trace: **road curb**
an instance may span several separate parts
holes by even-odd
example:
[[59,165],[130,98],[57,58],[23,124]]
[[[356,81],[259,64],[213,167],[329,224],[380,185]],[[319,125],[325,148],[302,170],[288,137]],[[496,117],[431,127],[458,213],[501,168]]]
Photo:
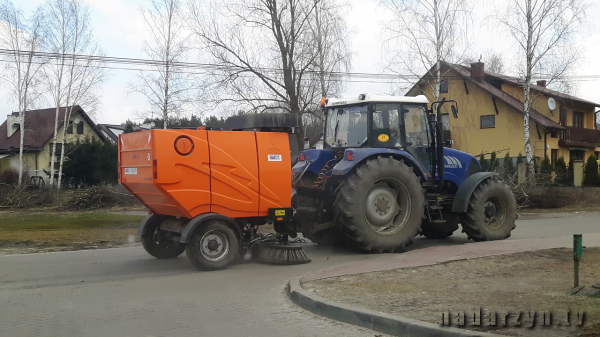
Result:
[[311,312],[325,317],[371,329],[372,330],[396,336],[421,337],[445,337],[443,336],[470,337],[478,336],[483,337],[499,337],[499,335],[482,332],[470,331],[416,320],[374,311],[331,300],[311,293],[300,286],[299,278],[294,278],[287,283],[285,291],[288,297],[297,305]]

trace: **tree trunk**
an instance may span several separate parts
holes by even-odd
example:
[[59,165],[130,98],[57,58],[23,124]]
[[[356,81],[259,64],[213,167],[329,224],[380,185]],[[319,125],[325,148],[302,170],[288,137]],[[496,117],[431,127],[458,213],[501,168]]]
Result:
[[57,190],[60,190],[61,187],[63,163],[64,163],[65,149],[66,129],[67,131],[69,120],[70,122],[70,117],[72,113],[73,106],[71,105],[70,107],[66,108],[65,114],[65,118],[63,127],[62,136],[62,147],[60,159],[58,178],[57,186]]
[[534,32],[533,31],[533,24],[531,0],[527,0],[526,7],[527,14],[526,17],[528,30],[527,35],[528,36],[526,48],[526,70],[524,87],[524,107],[523,111],[524,125],[524,134],[526,158],[529,174],[531,179],[535,179],[535,168],[533,162],[533,156],[530,135],[530,127],[529,122],[531,102],[530,84],[532,79],[533,67],[533,56],[534,58],[532,41]]
[[20,128],[20,136],[19,157],[19,171],[18,184],[20,187],[23,183],[23,148],[24,144],[25,122],[24,124],[25,116],[25,112],[21,110],[19,118]]
[[52,187],[54,183],[54,170],[56,151],[56,146],[58,130],[59,117],[60,109],[60,103],[59,101],[55,103],[57,103],[55,115],[55,124],[54,129],[53,142],[51,154],[50,171],[50,187]]

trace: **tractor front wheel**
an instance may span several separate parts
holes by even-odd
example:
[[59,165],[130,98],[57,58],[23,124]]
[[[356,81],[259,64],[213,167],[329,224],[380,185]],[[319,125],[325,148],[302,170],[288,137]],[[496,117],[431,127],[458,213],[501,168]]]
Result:
[[145,234],[141,236],[141,241],[144,248],[150,255],[160,259],[171,258],[175,258],[182,254],[185,249],[185,245],[177,240],[172,240],[170,232],[169,232],[160,228],[164,218],[156,216],[151,217],[147,226]]
[[425,196],[419,179],[408,165],[391,157],[387,158],[378,157],[377,159],[371,159],[360,165],[341,183],[334,206],[337,218],[344,227],[344,234],[349,238],[348,242],[355,247],[364,251],[383,252],[402,251],[418,233],[424,214]]
[[220,221],[209,221],[195,229],[189,242],[186,246],[186,254],[188,258],[194,266],[201,270],[217,270],[225,268],[239,256],[239,241],[233,229],[228,225]]
[[490,178],[480,183],[473,193],[470,199],[467,212],[463,217],[462,224],[464,231],[471,240],[478,241],[483,241],[502,240],[510,237],[512,230],[516,227],[515,222],[517,218],[516,203],[513,195],[509,188],[503,183],[494,178]]

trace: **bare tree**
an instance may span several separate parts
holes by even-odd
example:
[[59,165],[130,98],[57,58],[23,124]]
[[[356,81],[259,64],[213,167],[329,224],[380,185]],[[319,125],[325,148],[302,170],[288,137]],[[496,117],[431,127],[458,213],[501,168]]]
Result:
[[441,66],[443,61],[450,62],[456,62],[461,59],[466,47],[466,34],[470,16],[466,0],[380,0],[380,3],[393,13],[393,19],[385,25],[384,29],[390,37],[384,44],[386,51],[386,70],[398,73],[403,79],[409,83],[427,73],[428,84],[431,88],[433,95],[430,99],[439,100],[440,85],[443,77]]
[[[281,110],[301,117],[304,113],[314,111],[315,104],[323,93],[328,94],[337,93],[337,86],[343,71],[348,69],[350,53],[345,37],[345,22],[342,17],[334,16],[337,5],[334,1],[312,0],[216,0],[206,5],[192,0],[190,8],[190,23],[195,38],[213,62],[219,65],[210,70],[211,78],[216,79],[213,83],[214,102],[238,105],[242,110],[256,112]],[[303,143],[303,118],[299,118],[300,128],[296,135],[298,144]]]
[[131,91],[144,95],[150,105],[151,119],[155,112],[163,118],[165,130],[170,117],[180,114],[188,105],[192,103],[199,88],[197,77],[192,75],[188,70],[178,67],[178,63],[184,61],[188,50],[188,34],[185,29],[181,2],[177,0],[150,0],[150,8],[140,10],[150,35],[144,46],[144,51],[155,63],[151,71],[141,71],[138,75],[138,83],[129,85]]
[[43,44],[42,13],[40,9],[36,10],[27,21],[22,13],[11,1],[5,1],[0,6],[0,45],[8,51],[2,55],[5,62],[5,70],[0,76],[10,87],[10,96],[16,100],[18,105],[20,134],[18,182],[20,186],[23,181],[23,159],[25,128],[25,117],[26,111],[35,105],[41,94],[40,85],[40,77],[43,60],[34,58],[34,54],[40,50]]
[[537,96],[532,96],[530,88],[533,79],[543,77],[551,83],[563,78],[576,61],[579,54],[573,43],[573,38],[584,18],[585,12],[590,6],[579,0],[511,0],[503,16],[498,19],[512,36],[519,50],[519,62],[518,66],[524,93],[524,134],[526,158],[531,178],[535,176],[532,148],[530,138],[529,114],[531,106]]
[[[45,77],[46,82],[56,108],[54,131],[50,170],[51,170],[50,185],[54,185],[54,178],[57,141],[60,127],[60,106],[65,106],[61,143],[64,150],[66,132],[74,105],[80,105],[93,104],[97,99],[94,90],[102,81],[106,73],[95,56],[102,54],[94,40],[92,30],[90,26],[89,9],[81,0],[48,0],[45,6],[48,48],[54,55]],[[64,160],[64,151],[61,151],[57,185],[57,189],[60,189],[61,183],[62,167]]]

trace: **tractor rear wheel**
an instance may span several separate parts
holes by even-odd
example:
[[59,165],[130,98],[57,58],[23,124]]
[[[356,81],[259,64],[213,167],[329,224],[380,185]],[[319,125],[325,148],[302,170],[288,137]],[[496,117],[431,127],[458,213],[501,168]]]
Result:
[[490,178],[480,183],[473,193],[470,199],[467,212],[463,216],[462,223],[463,229],[470,239],[477,241],[485,241],[502,240],[510,237],[512,230],[516,227],[515,222],[517,218],[516,203],[513,195],[509,188],[503,183],[496,179]]
[[420,181],[411,168],[404,163],[391,157],[387,158],[378,157],[367,161],[359,166],[342,181],[334,207],[338,221],[344,226],[344,232],[350,244],[357,248],[366,251],[381,252],[391,252],[404,250],[405,246],[409,245],[418,232],[424,215],[425,197]]
[[186,246],[186,254],[191,263],[201,270],[217,270],[225,268],[239,256],[239,241],[233,229],[228,225],[220,221],[209,221],[195,229],[189,242]]
[[172,239],[169,232],[160,228],[162,221],[163,223],[164,218],[156,216],[152,216],[146,228],[145,234],[141,236],[141,241],[144,248],[150,255],[160,259],[171,258],[175,258],[182,254],[185,249],[185,245],[184,244]]

